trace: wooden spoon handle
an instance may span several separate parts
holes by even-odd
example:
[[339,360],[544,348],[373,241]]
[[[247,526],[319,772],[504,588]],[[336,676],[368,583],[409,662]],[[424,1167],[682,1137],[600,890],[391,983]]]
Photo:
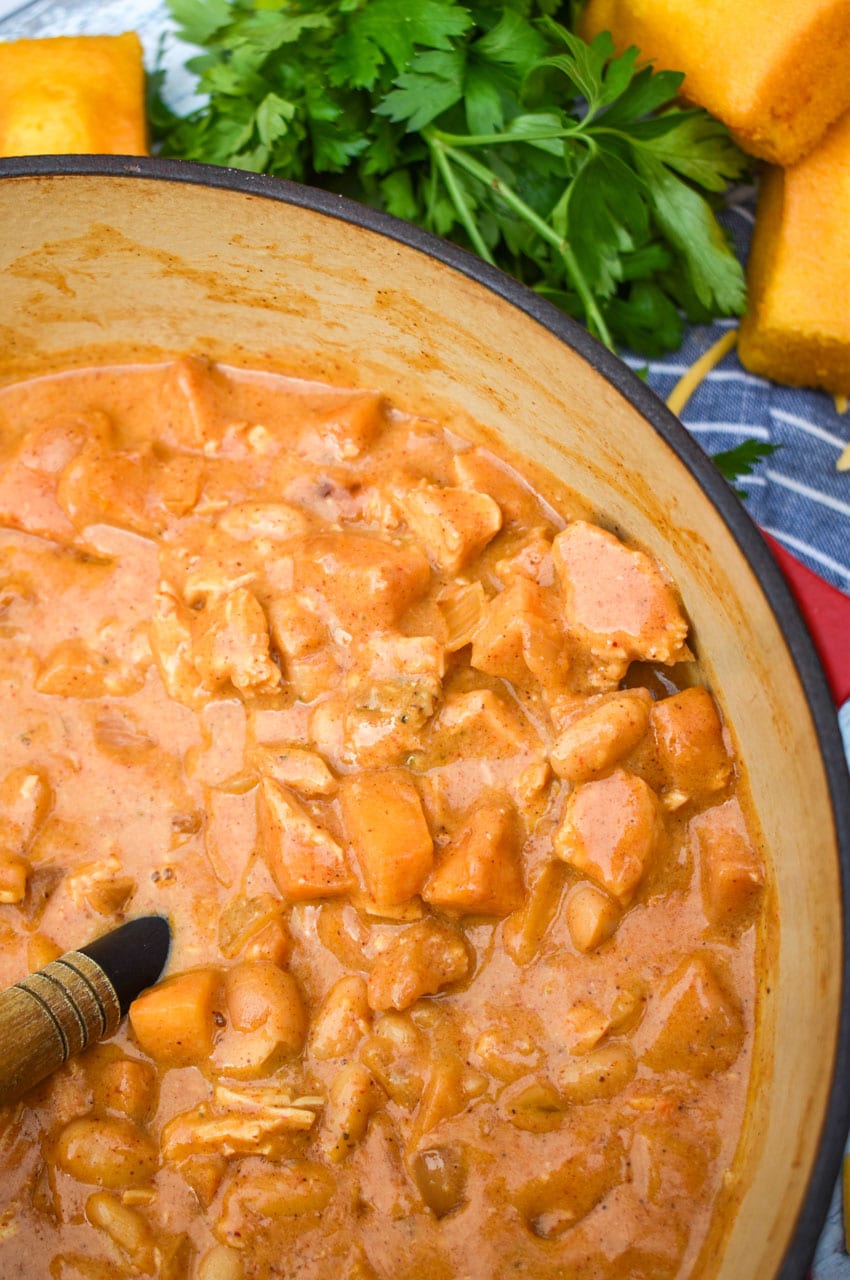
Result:
[[159,977],[167,959],[171,936],[167,920],[156,915],[130,921],[81,949],[69,952],[0,994],[0,1107],[11,1103],[78,1052],[115,1032],[131,1001]]
[[100,965],[79,951],[71,951],[0,994],[0,1101],[9,1102],[43,1079],[71,1056],[115,1031],[120,1020],[120,1008],[117,994]]

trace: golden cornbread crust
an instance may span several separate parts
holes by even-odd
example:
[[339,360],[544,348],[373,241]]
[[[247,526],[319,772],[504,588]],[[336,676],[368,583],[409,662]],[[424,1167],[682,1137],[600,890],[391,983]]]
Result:
[[850,113],[829,131],[823,141],[803,160],[787,170],[772,169],[762,176],[757,220],[748,270],[749,312],[741,326],[739,342],[740,360],[749,370],[791,385],[818,386],[836,394],[850,394],[850,315],[845,301],[850,293]]
[[793,164],[815,145],[826,129],[850,106],[850,76],[846,73],[850,51],[850,0],[716,0],[696,6],[691,0],[590,0],[583,18],[582,33],[587,39],[609,29],[619,52],[634,44],[657,69],[685,71],[683,96],[713,113],[730,128],[741,148],[779,165]]
[[0,156],[91,153],[141,155],[148,154],[142,48],[135,32],[114,36],[88,36],[29,39],[0,43]]

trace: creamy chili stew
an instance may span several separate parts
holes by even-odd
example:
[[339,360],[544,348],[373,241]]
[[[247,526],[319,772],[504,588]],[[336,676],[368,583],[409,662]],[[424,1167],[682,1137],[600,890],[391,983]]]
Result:
[[0,1114],[0,1273],[85,1280],[119,1276],[388,1280],[667,1278],[700,1274],[733,1191],[752,1057],[764,867],[730,733],[692,658],[683,608],[662,566],[592,521],[578,499],[555,506],[506,460],[373,393],[215,367],[194,355],[169,365],[79,370],[6,388],[0,395],[0,719],[0,978],[5,985],[135,914],[166,913],[175,938],[165,979],[135,1002],[126,1026]]

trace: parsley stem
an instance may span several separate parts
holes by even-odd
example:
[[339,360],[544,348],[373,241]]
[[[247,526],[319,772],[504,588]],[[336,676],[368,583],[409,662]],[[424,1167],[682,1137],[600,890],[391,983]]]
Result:
[[616,350],[610,332],[567,239],[561,236],[490,169],[468,155],[429,136],[429,144],[437,148],[436,154],[442,151],[446,159],[450,159],[490,189],[509,207],[535,229],[540,237],[555,248],[562,259],[567,273],[574,285],[583,305],[588,322],[594,329],[598,338],[611,350]]
[[570,138],[584,131],[585,120],[574,123],[573,128],[543,128],[525,133],[506,131],[488,134],[451,134],[435,128],[427,130],[430,137],[446,145],[454,148],[487,146],[504,143],[532,143],[536,141]]
[[436,165],[440,172],[450,198],[476,252],[491,265],[496,265],[489,249],[483,239],[461,188],[450,165],[443,145],[435,138],[427,137],[427,141]]

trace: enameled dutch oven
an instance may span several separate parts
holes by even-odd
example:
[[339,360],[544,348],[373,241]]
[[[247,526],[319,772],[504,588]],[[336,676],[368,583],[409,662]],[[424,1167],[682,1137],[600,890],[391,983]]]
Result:
[[845,935],[850,867],[850,788],[830,694],[807,632],[766,544],[725,482],[671,414],[627,368],[553,307],[482,261],[399,221],[334,196],[263,177],[184,163],[109,157],[47,157],[0,162],[0,383],[80,362],[150,361],[190,349],[230,362],[385,388],[401,407],[438,408],[461,427],[476,422],[550,470],[592,502],[605,524],[651,548],[672,570],[693,623],[694,646],[737,734],[773,866],[779,925],[763,943],[766,966],[749,1115],[739,1147],[733,1220],[711,1245],[708,1272],[726,1280],[799,1280],[806,1272],[839,1167],[849,1115]]

